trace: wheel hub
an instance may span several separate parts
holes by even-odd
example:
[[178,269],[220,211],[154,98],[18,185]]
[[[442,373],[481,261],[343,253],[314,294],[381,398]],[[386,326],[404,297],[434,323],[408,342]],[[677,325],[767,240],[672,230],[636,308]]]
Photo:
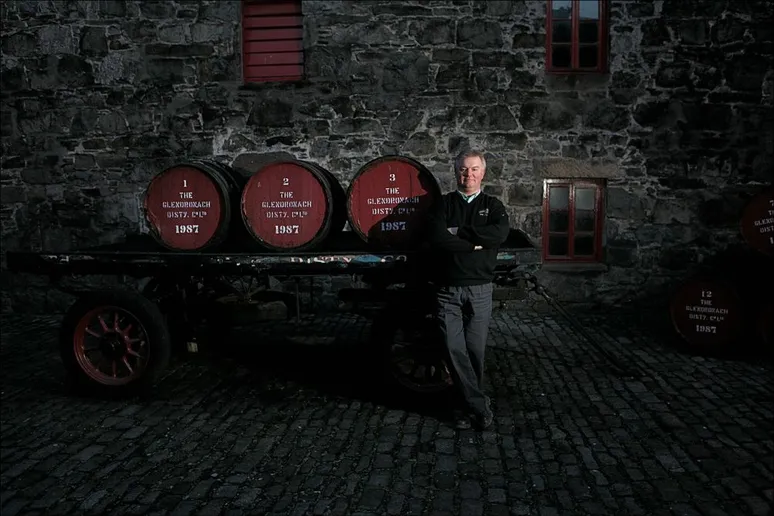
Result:
[[116,332],[111,332],[101,336],[99,345],[100,350],[107,359],[116,360],[126,355],[128,348],[121,335]]

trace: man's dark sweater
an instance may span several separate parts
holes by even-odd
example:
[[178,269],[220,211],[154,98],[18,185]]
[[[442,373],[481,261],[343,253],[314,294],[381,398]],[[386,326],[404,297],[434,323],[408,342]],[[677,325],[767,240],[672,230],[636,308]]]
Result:
[[[486,284],[493,281],[498,249],[507,239],[509,232],[509,220],[504,205],[498,199],[482,192],[469,203],[457,192],[452,192],[443,196],[431,212],[428,220],[427,242],[431,248],[430,274],[437,284],[445,286],[466,286]],[[450,233],[449,228],[458,228],[456,236]],[[482,246],[482,250],[474,250],[476,246]]]

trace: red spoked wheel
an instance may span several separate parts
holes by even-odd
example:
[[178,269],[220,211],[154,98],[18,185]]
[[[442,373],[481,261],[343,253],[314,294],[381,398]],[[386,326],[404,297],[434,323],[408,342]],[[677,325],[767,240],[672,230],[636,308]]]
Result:
[[125,292],[105,292],[90,294],[78,300],[69,310],[62,325],[60,337],[60,350],[67,372],[77,385],[86,388],[90,393],[108,394],[138,394],[152,386],[168,363],[171,352],[170,336],[163,316],[157,306],[140,294]]
[[141,377],[147,366],[150,357],[147,334],[142,324],[137,317],[122,308],[113,306],[96,307],[83,316],[76,329],[73,341],[75,358],[83,371],[95,381],[103,385],[114,386],[125,385]]
[[374,321],[372,338],[382,351],[383,368],[389,380],[408,393],[428,395],[439,395],[448,392],[453,383],[439,334],[432,318],[413,313],[397,314],[387,311]]

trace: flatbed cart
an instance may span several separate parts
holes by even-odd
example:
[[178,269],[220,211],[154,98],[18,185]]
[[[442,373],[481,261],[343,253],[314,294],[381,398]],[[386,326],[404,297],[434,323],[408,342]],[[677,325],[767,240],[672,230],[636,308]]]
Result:
[[[451,379],[441,351],[439,335],[431,320],[432,288],[424,279],[425,254],[417,252],[372,252],[350,232],[344,232],[322,250],[292,254],[241,252],[225,249],[208,253],[185,253],[162,249],[147,235],[131,236],[121,243],[68,252],[7,252],[8,270],[50,276],[53,286],[78,297],[63,317],[59,338],[59,349],[66,371],[75,384],[91,394],[147,394],[166,368],[175,345],[195,342],[204,320],[212,324],[217,300],[230,295],[235,304],[249,304],[261,300],[278,300],[286,303],[288,317],[301,317],[299,279],[311,276],[354,276],[368,288],[345,288],[338,291],[339,299],[349,302],[355,311],[372,317],[371,354],[381,361],[380,369],[401,388],[417,393],[442,393],[451,386]],[[499,252],[495,283],[503,285],[518,282],[524,269],[541,261],[539,251],[524,232],[514,229]],[[140,279],[139,289],[96,291],[67,288],[60,282],[64,277],[87,275],[119,275]],[[293,278],[297,287],[295,294],[271,288],[271,277]]]

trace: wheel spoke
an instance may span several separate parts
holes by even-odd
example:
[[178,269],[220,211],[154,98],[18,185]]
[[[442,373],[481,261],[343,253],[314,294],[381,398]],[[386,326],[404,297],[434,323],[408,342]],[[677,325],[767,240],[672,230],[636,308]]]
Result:
[[129,363],[125,355],[122,359],[122,361],[124,365],[128,370],[130,374],[134,374],[134,370],[133,369]]
[[110,332],[110,329],[104,319],[102,315],[101,315],[97,317],[99,318],[98,319],[102,328],[105,333]]
[[86,328],[85,331],[88,334],[94,337],[96,337],[98,338],[102,336],[90,328]]
[[115,378],[117,377],[117,363],[116,361],[112,361],[112,377]]
[[115,312],[114,315],[114,328],[113,326],[114,331],[120,333],[119,320],[119,316],[118,312]]
[[139,359],[143,358],[142,357],[139,353],[132,349],[128,349],[127,352],[127,354],[135,357]]

